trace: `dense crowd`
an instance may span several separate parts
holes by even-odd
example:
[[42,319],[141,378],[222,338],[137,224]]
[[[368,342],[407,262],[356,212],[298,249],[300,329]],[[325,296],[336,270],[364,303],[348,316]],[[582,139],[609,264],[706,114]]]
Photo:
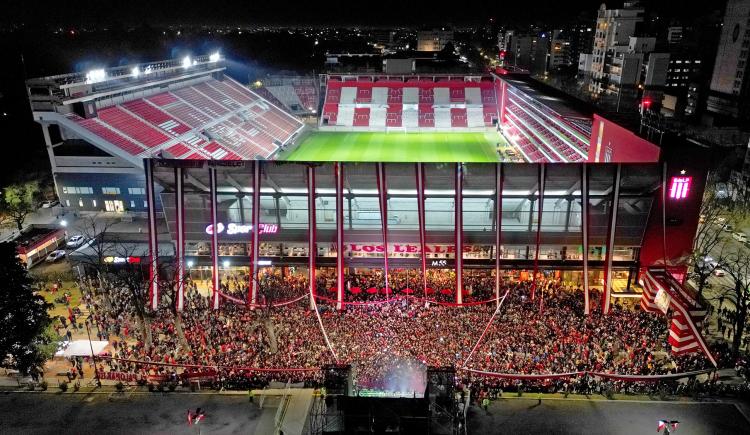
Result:
[[[234,385],[244,385],[276,379],[320,381],[320,370],[292,371],[287,369],[315,369],[332,362],[352,363],[357,387],[397,391],[423,388],[423,373],[427,366],[455,366],[460,378],[487,387],[508,389],[519,386],[516,381],[484,378],[472,374],[463,368],[511,374],[547,374],[580,371],[646,375],[684,372],[708,367],[707,359],[698,354],[675,358],[669,350],[666,317],[614,304],[610,315],[603,315],[598,311],[599,297],[594,291],[591,298],[592,313],[585,316],[581,289],[550,281],[538,287],[535,300],[531,300],[529,282],[504,283],[502,293],[508,290],[508,296],[491,323],[496,302],[459,307],[442,305],[420,298],[397,293],[389,303],[349,305],[345,311],[336,311],[331,304],[319,303],[320,324],[308,298],[283,307],[251,309],[226,299],[218,312],[210,309],[208,297],[189,282],[185,309],[177,319],[166,291],[162,308],[149,319],[149,330],[134,317],[127,290],[91,301],[97,335],[113,342],[113,359],[104,359],[100,366],[107,371],[137,373],[145,380],[149,375],[169,379],[184,373],[207,373]],[[304,294],[307,283],[302,275],[262,277],[260,285],[272,285],[284,289],[283,293],[273,292],[281,300]],[[527,384],[582,392],[590,387],[591,377]],[[229,294],[245,294],[239,277],[225,287]],[[484,276],[468,284],[476,287],[494,285],[494,276]],[[488,323],[487,333],[467,363],[466,361]],[[257,368],[280,369],[267,374],[250,369]],[[320,322],[327,334],[334,357],[321,331]],[[367,287],[366,277],[356,283]],[[147,334],[152,344],[147,350]]]

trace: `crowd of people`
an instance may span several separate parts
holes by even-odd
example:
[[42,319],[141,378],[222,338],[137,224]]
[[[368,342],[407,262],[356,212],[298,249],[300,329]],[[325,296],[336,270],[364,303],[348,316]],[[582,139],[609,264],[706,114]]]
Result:
[[[495,316],[496,302],[452,307],[406,294],[396,294],[386,303],[349,305],[341,312],[331,304],[317,304],[318,314],[312,308],[308,297],[282,307],[263,306],[256,309],[226,299],[218,311],[210,309],[208,296],[188,282],[184,311],[176,315],[167,292],[163,292],[163,307],[143,321],[133,314],[132,299],[126,289],[90,301],[94,327],[99,337],[109,337],[113,347],[112,358],[101,359],[99,370],[137,374],[142,379],[177,379],[181,376],[204,376],[222,380],[223,384],[243,387],[278,379],[316,383],[321,381],[320,367],[332,363],[352,364],[356,388],[396,391],[424,389],[424,372],[428,366],[451,366],[457,368],[457,378],[485,388],[512,389],[523,385],[577,392],[602,387],[587,377],[531,382],[483,377],[466,369],[507,374],[552,374],[584,371],[636,375],[651,375],[686,372],[710,367],[704,355],[672,356],[668,343],[668,324],[665,317],[615,303],[607,316],[598,311],[599,295],[592,291],[590,315],[585,315],[581,289],[551,280],[537,287],[533,301],[530,282],[505,282],[501,293],[509,292]],[[288,299],[305,292],[307,283],[303,275],[269,275],[260,279],[260,285],[272,285],[285,289],[276,297]],[[226,288],[227,293],[245,293],[240,277]],[[476,288],[495,283],[491,275],[469,283]],[[623,383],[611,383],[619,389],[631,388]],[[367,287],[366,277],[355,283]]]

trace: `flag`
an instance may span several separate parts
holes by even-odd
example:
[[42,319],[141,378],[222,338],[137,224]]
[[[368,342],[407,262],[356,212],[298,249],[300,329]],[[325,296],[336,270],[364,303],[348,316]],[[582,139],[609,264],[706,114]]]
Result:
[[658,421],[657,432],[661,432],[666,426],[667,425],[667,421],[663,420]]

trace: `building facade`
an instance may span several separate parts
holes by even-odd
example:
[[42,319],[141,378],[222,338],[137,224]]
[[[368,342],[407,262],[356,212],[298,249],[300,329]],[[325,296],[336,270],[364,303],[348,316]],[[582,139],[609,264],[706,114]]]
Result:
[[748,80],[748,54],[750,50],[750,0],[728,0],[710,86],[710,90],[706,106],[707,111],[720,118],[746,121],[750,119],[750,104],[747,99],[750,91],[750,80]]
[[[158,220],[165,220],[175,247],[179,269],[196,281],[210,281],[217,290],[228,276],[239,274],[255,276],[261,272],[306,275],[311,294],[323,294],[341,309],[349,296],[350,278],[377,271],[382,278],[381,287],[394,291],[407,291],[388,281],[396,273],[413,277],[411,292],[429,298],[430,289],[440,289],[442,300],[460,304],[473,294],[472,284],[478,276],[495,282],[495,298],[502,283],[510,280],[561,279],[580,287],[586,295],[591,287],[604,288],[606,305],[612,293],[623,294],[638,278],[639,269],[667,256],[672,258],[689,249],[692,237],[674,238],[668,247],[662,245],[661,238],[643,235],[663,231],[662,222],[670,221],[671,231],[695,232],[697,209],[686,206],[702,195],[703,172],[679,172],[676,166],[665,171],[662,164],[601,164],[303,163],[279,162],[146,160],[147,191],[160,185],[164,213],[150,212],[151,229]],[[259,284],[253,279],[247,299],[255,303]],[[159,249],[155,237],[151,237],[152,253]],[[661,213],[663,200],[668,206],[664,221]]]

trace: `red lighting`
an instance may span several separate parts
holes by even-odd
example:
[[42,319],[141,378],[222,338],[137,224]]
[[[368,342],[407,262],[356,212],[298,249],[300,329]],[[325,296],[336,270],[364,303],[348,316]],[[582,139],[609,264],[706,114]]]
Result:
[[692,177],[686,176],[681,176],[677,177],[672,177],[670,184],[669,197],[672,199],[683,199],[687,197],[692,179]]

